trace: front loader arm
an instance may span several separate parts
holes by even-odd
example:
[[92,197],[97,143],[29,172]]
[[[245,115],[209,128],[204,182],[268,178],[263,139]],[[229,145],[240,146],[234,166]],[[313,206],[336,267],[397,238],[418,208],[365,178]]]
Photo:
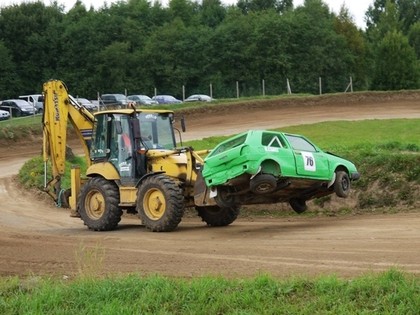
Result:
[[[45,179],[44,188],[46,192],[57,202],[61,202],[60,197],[62,193],[61,184],[61,177],[64,175],[65,169],[67,138],[67,129],[69,120],[84,149],[87,165],[90,165],[89,152],[89,148],[91,139],[94,117],[87,109],[80,105],[70,96],[64,83],[58,80],[50,80],[43,85],[44,98],[43,133],[43,154]],[[47,181],[47,162],[51,161],[52,171],[52,178]]]

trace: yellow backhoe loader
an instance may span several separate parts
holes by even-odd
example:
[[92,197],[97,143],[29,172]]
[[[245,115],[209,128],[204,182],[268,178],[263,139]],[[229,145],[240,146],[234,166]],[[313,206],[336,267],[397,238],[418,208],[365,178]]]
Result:
[[[43,85],[44,101],[43,126],[43,156],[47,175],[47,167],[51,164],[52,178],[45,178],[45,189],[54,200],[70,208],[74,216],[79,216],[88,228],[97,231],[105,231],[115,229],[120,221],[124,211],[138,214],[143,224],[147,229],[157,232],[171,231],[177,228],[187,207],[195,207],[200,217],[210,226],[225,226],[233,222],[239,214],[239,206],[235,205],[220,207],[215,202],[201,175],[203,160],[202,156],[209,151],[196,151],[188,147],[177,147],[176,135],[178,130],[174,126],[174,112],[167,110],[140,109],[132,105],[124,109],[99,111],[92,113],[74,100],[68,93],[66,85],[61,80],[50,80]],[[86,158],[87,168],[86,174],[81,174],[80,168],[76,166],[71,168],[71,188],[65,190],[60,186],[65,169],[67,138],[67,130],[73,130],[80,140]],[[182,118],[181,123],[184,132],[185,125]],[[67,126],[70,120],[72,127]]]

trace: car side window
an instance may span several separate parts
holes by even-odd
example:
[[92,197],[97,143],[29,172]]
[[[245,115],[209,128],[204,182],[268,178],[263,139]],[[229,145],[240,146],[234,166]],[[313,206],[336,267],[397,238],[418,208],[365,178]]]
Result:
[[317,151],[315,147],[309,142],[305,139],[301,137],[292,135],[286,135],[286,137],[293,149],[299,151],[315,152]]
[[287,146],[284,141],[284,140],[280,135],[269,133],[263,133],[262,136],[261,140],[261,144],[264,146],[280,148],[287,147]]

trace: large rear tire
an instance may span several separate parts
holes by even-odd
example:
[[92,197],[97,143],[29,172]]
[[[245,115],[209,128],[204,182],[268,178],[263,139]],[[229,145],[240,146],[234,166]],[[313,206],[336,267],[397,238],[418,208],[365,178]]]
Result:
[[77,209],[80,216],[88,228],[97,231],[107,231],[115,229],[120,221],[123,212],[119,206],[119,189],[115,183],[100,177],[96,177],[88,180],[83,186],[81,190],[78,202]]
[[185,207],[183,193],[182,189],[179,186],[174,180],[164,175],[157,175],[146,178],[139,188],[137,196],[137,211],[143,223],[148,230],[155,232],[167,232],[172,231],[177,228],[183,217]]
[[226,226],[230,224],[236,220],[240,212],[240,207],[236,205],[235,206],[227,207],[212,206],[196,207],[198,214],[207,225],[212,226]]

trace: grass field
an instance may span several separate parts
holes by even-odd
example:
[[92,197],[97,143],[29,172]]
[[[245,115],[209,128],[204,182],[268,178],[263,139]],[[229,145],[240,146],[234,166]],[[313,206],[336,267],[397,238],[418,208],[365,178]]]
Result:
[[[306,136],[321,148],[325,150],[333,150],[346,151],[357,148],[376,148],[389,146],[389,144],[399,144],[407,146],[413,145],[420,147],[420,119],[392,119],[388,120],[374,120],[352,121],[338,121],[286,127],[276,130],[292,133],[300,134]],[[197,149],[213,148],[217,144],[229,137],[211,137],[202,140],[189,142],[187,143]]]
[[370,274],[351,280],[343,280],[331,275],[313,279],[298,278],[282,279],[275,279],[266,274],[250,279],[228,279],[213,277],[206,277],[191,279],[179,279],[162,277],[157,275],[144,277],[135,274],[126,276],[101,279],[82,277],[72,280],[57,280],[34,277],[25,279],[9,278],[0,280],[0,314],[9,314],[155,314],[257,314],[386,314],[417,315],[420,308],[420,279],[396,270],[390,270],[381,274]]

